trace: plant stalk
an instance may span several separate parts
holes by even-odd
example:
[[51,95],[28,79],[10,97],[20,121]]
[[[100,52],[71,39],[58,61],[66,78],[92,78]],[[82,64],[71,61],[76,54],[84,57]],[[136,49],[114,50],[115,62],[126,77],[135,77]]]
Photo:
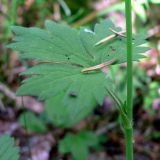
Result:
[[126,106],[127,116],[131,124],[131,128],[125,128],[124,131],[125,136],[126,152],[126,160],[133,160],[133,129],[132,125],[133,117],[133,85],[132,68],[132,21],[131,4],[131,0],[125,0],[125,7],[126,25],[127,43],[127,104]]
[[126,160],[133,160],[133,128],[129,128],[131,129],[126,129],[124,130],[125,138],[126,152]]

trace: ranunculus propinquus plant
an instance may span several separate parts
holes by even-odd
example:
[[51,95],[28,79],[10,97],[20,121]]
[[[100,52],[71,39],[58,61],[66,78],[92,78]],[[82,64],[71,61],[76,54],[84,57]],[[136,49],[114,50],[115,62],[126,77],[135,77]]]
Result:
[[[127,116],[126,109],[126,103],[119,99],[113,90],[114,85],[105,70],[108,65],[115,65],[125,63],[127,60],[126,39],[126,35],[122,32],[120,28],[116,28],[110,20],[104,20],[97,24],[95,26],[93,31],[83,28],[77,30],[66,25],[53,22],[49,20],[45,20],[45,29],[35,28],[37,27],[28,28],[17,26],[12,27],[12,31],[16,35],[12,43],[7,47],[21,52],[20,59],[31,59],[36,60],[37,63],[32,67],[21,73],[21,75],[26,75],[28,78],[23,81],[21,86],[17,92],[17,96],[24,96],[28,95],[33,96],[37,96],[40,100],[45,101],[45,110],[50,120],[56,125],[62,127],[71,127],[78,123],[82,119],[86,117],[96,106],[98,104],[102,105],[104,99],[107,95],[109,93],[116,102],[122,119],[122,124],[124,128],[131,128],[131,123]],[[132,41],[133,53],[133,60],[136,61],[144,57],[143,53],[149,49],[143,46],[146,37],[142,35],[134,35]]]
[[[102,68],[97,69],[86,72],[82,72],[83,69],[110,61],[115,60],[114,64],[120,64],[126,62],[126,38],[124,37],[118,36],[105,43],[98,45],[95,44],[106,37],[114,34],[109,28],[113,29],[120,32],[120,28],[115,28],[113,24],[110,20],[105,20],[98,24],[96,24],[93,32],[83,28],[79,31],[66,25],[60,24],[47,20],[45,23],[45,29],[35,28],[27,28],[16,26],[12,27],[12,31],[16,35],[12,43],[8,45],[8,47],[21,52],[20,58],[27,59],[32,59],[39,60],[39,63],[32,67],[21,73],[21,75],[26,75],[29,77],[22,82],[22,86],[18,89],[17,94],[19,96],[27,96],[25,95],[37,96],[40,100],[44,100],[46,102],[46,106],[58,113],[56,114],[61,114],[62,119],[66,117],[66,120],[62,120],[62,124],[58,121],[58,125],[63,125],[69,127],[78,122],[94,109],[97,104],[102,104],[107,94],[107,89],[110,89],[112,84],[108,76],[103,72]],[[140,46],[145,43],[143,35],[138,36],[134,36],[133,53],[134,51],[133,59],[138,60],[144,56],[140,53],[144,53],[148,48]],[[71,117],[62,116],[68,112],[72,112]]]

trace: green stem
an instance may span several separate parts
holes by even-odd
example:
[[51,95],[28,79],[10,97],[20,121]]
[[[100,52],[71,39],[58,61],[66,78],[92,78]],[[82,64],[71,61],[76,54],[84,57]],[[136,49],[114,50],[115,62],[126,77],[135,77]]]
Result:
[[132,29],[131,12],[131,2],[130,0],[126,0],[126,22],[127,38],[127,110],[129,119],[132,119],[132,103],[133,105],[132,96],[132,86],[133,88],[132,83],[133,83],[132,76]]
[[125,129],[124,133],[125,131],[125,137],[126,151],[126,160],[133,160],[133,129],[131,128],[129,129]]
[[[132,96],[133,90],[133,86],[132,69],[132,22],[131,5],[131,0],[125,0],[125,5],[126,21],[126,25],[127,43],[127,104],[126,106],[127,116],[130,122],[132,123],[133,119],[133,100]],[[130,129],[125,129],[125,134],[126,152],[126,160],[133,160],[133,128],[132,125]]]

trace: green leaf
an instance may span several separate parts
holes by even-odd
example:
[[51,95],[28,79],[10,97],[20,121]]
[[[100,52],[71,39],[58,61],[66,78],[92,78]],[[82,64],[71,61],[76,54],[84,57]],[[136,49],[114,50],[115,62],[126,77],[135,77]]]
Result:
[[145,8],[143,4],[138,1],[133,1],[132,5],[135,12],[140,18],[143,22],[146,22],[147,18]]
[[19,148],[16,146],[15,145],[14,139],[12,138],[8,135],[3,135],[1,136],[0,137],[0,159],[3,160],[19,160]]
[[[120,31],[120,28],[115,28],[112,22],[108,20],[103,21],[95,26],[94,32],[88,32],[83,28],[79,33],[77,30],[73,29],[68,26],[60,24],[47,20],[45,23],[45,26],[47,30],[43,30],[38,28],[27,28],[16,26],[12,27],[12,31],[14,32],[16,36],[13,43],[9,44],[8,47],[22,52],[21,58],[27,58],[53,61],[56,62],[64,62],[71,65],[71,62],[79,65],[85,67],[91,66],[93,63],[94,65],[111,60],[113,57],[118,59],[117,63],[121,63],[126,62],[126,38],[118,37],[114,39],[109,43],[105,43],[104,45],[99,46],[95,46],[96,43],[102,39],[114,33],[108,29],[111,28],[117,31]],[[133,41],[134,45],[133,44],[134,53],[133,57],[135,61],[142,56],[138,53],[143,53],[144,48],[137,45],[135,41],[143,41],[141,44],[145,43],[144,38],[146,37],[139,36],[137,35]],[[141,50],[139,52],[140,47]]]
[[147,96],[146,96],[144,100],[144,109],[150,109],[153,103],[153,97]]
[[89,148],[91,147],[95,147],[97,146],[99,142],[98,138],[94,133],[87,131],[82,131],[76,135],[70,133],[65,136],[60,142],[59,149],[60,153],[64,154],[67,153],[71,153],[72,157],[73,155],[74,160],[86,160],[89,152]]
[[[60,101],[64,98],[65,94],[64,92],[62,93],[57,95],[52,98],[46,100],[45,108],[44,108],[48,118],[50,122],[51,122],[57,126],[60,127],[71,127],[76,124],[82,119],[90,113],[93,109],[95,105],[94,100],[90,107],[88,107],[85,105],[85,101],[83,102],[82,100],[82,105],[77,106],[73,106],[75,102],[77,99],[74,99],[74,96],[73,99],[73,104],[68,105],[64,105],[63,101]],[[87,97],[86,98],[87,100]]]
[[[27,128],[30,132],[45,133],[47,132],[47,129],[44,123],[40,118],[36,117],[36,115],[34,113],[30,112],[26,112],[21,114],[19,119],[20,123],[23,127],[27,127]],[[26,118],[26,123],[25,121]]]
[[[121,28],[115,28],[112,22],[108,20],[103,21],[95,26],[94,31],[83,29],[79,31],[68,26],[60,24],[47,20],[45,23],[46,30],[35,28],[27,28],[15,26],[11,30],[16,34],[13,43],[9,44],[8,47],[16,50],[22,52],[20,57],[26,59],[32,59],[41,60],[41,62],[21,73],[23,75],[27,75],[28,79],[24,80],[21,86],[17,92],[18,96],[28,95],[37,96],[42,100],[46,101],[47,106],[49,105],[56,109],[52,112],[54,115],[52,119],[57,115],[62,118],[62,115],[56,107],[60,107],[61,111],[65,109],[64,116],[70,116],[74,113],[73,117],[77,117],[76,122],[93,110],[97,103],[102,104],[107,93],[105,89],[107,86],[108,90],[112,85],[108,77],[99,69],[87,72],[82,72],[83,69],[104,63],[109,61],[115,59],[117,64],[126,62],[126,38],[124,37],[118,36],[107,42],[97,46],[94,45],[104,38],[113,34],[109,27],[119,32]],[[144,53],[148,48],[140,46],[145,43],[144,36],[140,35],[141,36],[135,35],[133,42],[133,52],[134,50],[133,60],[137,60],[145,56],[139,53]],[[54,120],[57,124],[66,125],[58,120]],[[70,126],[73,122],[68,122]],[[76,116],[79,112],[80,116]],[[63,108],[67,107],[67,109]]]
[[107,89],[107,90],[109,94],[115,102],[118,108],[120,115],[121,115],[122,125],[125,129],[127,129],[131,128],[131,123],[127,116],[126,107],[126,101],[124,102],[121,101],[117,95],[113,92]]

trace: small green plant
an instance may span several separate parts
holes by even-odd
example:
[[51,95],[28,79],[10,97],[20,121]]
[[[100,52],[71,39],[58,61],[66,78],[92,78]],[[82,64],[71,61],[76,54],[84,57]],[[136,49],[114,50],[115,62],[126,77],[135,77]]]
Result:
[[[110,20],[105,20],[95,25],[94,31],[83,28],[79,31],[68,26],[60,24],[47,20],[45,23],[45,30],[33,27],[34,28],[27,28],[16,26],[12,27],[12,30],[15,35],[13,43],[9,44],[8,47],[21,52],[20,58],[25,59],[31,59],[38,60],[38,63],[34,66],[21,73],[21,75],[25,75],[29,77],[23,81],[22,86],[18,89],[17,94],[19,96],[23,96],[27,95],[36,96],[41,100],[45,101],[45,111],[48,115],[50,121],[60,127],[68,128],[73,126],[88,115],[94,109],[97,104],[102,104],[105,97],[109,94],[115,101],[120,114],[126,140],[127,160],[133,160],[133,138],[132,115],[132,61],[138,61],[139,59],[145,57],[141,54],[149,49],[143,46],[146,37],[142,35],[132,35],[131,18],[131,6],[130,1],[126,1],[127,34],[119,28],[116,28]],[[127,70],[127,99],[121,100],[117,95],[114,88],[116,88],[105,70],[106,66],[124,63],[125,61],[128,65]],[[72,149],[63,152],[73,152]],[[132,50],[134,54],[132,56]]]
[[89,148],[93,148],[97,147],[99,143],[99,139],[98,138],[94,133],[87,131],[81,131],[76,135],[69,133],[61,140],[59,147],[59,152],[63,154],[72,152],[71,153],[73,156],[74,160],[86,160],[89,152]]
[[19,160],[19,147],[16,146],[13,138],[12,138],[8,135],[1,135],[0,138],[0,159],[3,160],[10,160],[8,159],[13,160]]
[[[28,132],[34,132],[41,133],[45,133],[47,132],[47,128],[43,120],[35,115],[34,113],[30,112],[25,112],[21,114],[19,118],[19,123],[20,121],[21,126],[25,127],[23,128],[27,127]],[[27,120],[25,119],[29,119],[29,123]]]

